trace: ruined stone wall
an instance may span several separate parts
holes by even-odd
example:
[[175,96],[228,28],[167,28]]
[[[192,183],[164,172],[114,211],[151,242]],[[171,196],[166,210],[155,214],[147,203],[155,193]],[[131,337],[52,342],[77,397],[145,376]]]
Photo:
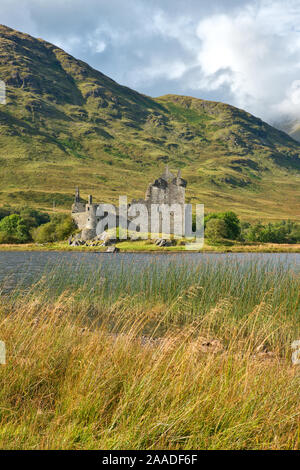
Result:
[[[150,215],[151,204],[162,204],[169,205],[171,210],[171,205],[176,204],[181,205],[181,213],[182,219],[176,214],[170,214],[170,233],[180,235],[184,234],[184,215],[185,193],[186,181],[181,178],[180,170],[176,178],[166,167],[164,174],[148,187],[145,197],[145,203],[148,209]],[[160,216],[159,227],[159,233],[163,233],[162,215]],[[151,230],[150,217],[149,218],[149,231]],[[179,224],[180,220],[182,220],[182,224]],[[178,230],[175,228],[178,227]]]
[[[144,200],[133,200],[131,204],[138,203],[145,204],[148,210],[149,216],[148,222],[149,232],[151,229],[150,219],[151,211],[151,204],[165,204],[169,205],[176,204],[180,204],[184,209],[185,199],[185,193],[186,181],[182,179],[179,171],[176,177],[166,168],[164,174],[148,186]],[[74,203],[72,207],[72,217],[80,230],[82,230],[82,238],[85,240],[93,239],[96,235],[96,229],[99,219],[96,215],[98,204],[92,203],[92,196],[89,196],[87,205],[81,198],[80,200],[79,189],[77,187]],[[171,233],[174,233],[174,216],[171,220]],[[161,222],[159,232],[162,233],[161,226]],[[183,220],[183,227],[184,225],[184,218]]]
[[72,211],[72,217],[76,225],[77,225],[78,229],[82,230],[85,228],[87,221],[87,216],[86,212],[74,213]]
[[80,213],[85,212],[85,208],[86,204],[85,202],[76,202],[76,200],[72,206],[72,213]]

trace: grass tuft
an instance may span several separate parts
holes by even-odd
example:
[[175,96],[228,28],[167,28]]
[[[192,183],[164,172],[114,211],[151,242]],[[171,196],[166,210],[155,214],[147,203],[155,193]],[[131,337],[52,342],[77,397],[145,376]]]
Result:
[[299,286],[299,273],[279,263],[275,265],[269,262],[238,264],[222,262],[182,265],[170,263],[161,268],[154,262],[144,266],[113,269],[111,264],[103,264],[93,273],[80,266],[58,266],[32,285],[21,284],[8,292],[3,281],[0,311],[0,336],[7,346],[7,364],[0,366],[0,445],[2,449],[293,449],[299,449],[299,370],[291,364],[290,343],[300,337],[299,320],[300,307]]

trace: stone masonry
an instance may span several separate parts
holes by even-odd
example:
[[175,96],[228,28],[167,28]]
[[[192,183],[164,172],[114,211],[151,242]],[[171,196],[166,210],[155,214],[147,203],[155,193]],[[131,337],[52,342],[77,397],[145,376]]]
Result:
[[[184,210],[185,198],[185,190],[187,183],[181,176],[181,171],[179,170],[176,176],[166,167],[164,172],[161,176],[148,186],[145,197],[145,199],[133,200],[131,204],[144,204],[150,213],[151,204],[164,204],[168,205],[175,204],[179,204]],[[100,219],[97,215],[97,210],[99,203],[94,203],[91,194],[88,198],[87,203],[80,198],[79,188],[76,188],[75,199],[72,208],[72,217],[78,227],[81,231],[81,238],[84,240],[92,240],[96,235],[96,228]],[[117,219],[118,224],[118,210],[116,207]]]

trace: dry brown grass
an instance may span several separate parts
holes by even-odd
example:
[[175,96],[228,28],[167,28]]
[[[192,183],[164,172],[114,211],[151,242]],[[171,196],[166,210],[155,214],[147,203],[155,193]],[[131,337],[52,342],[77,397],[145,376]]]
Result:
[[295,366],[283,356],[280,346],[268,352],[266,345],[275,325],[270,321],[270,330],[254,331],[255,323],[260,313],[257,309],[252,312],[252,319],[232,329],[231,337],[217,338],[210,332],[211,315],[217,315],[215,308],[199,322],[169,332],[156,340],[140,335],[146,320],[126,312],[134,320],[130,328],[128,319],[117,334],[109,331],[107,325],[86,327],[84,315],[76,319],[71,313],[71,299],[62,298],[46,307],[38,302],[17,305],[14,310],[1,315],[1,338],[7,342],[8,362],[1,369],[0,415],[1,419],[0,444],[2,449],[95,449],[99,448],[110,449],[246,449],[299,449],[299,375]]
[[[104,293],[116,288],[117,279],[101,270],[101,290],[107,285],[107,291],[93,291],[87,286],[67,286],[66,275],[61,293],[53,291],[50,278],[29,289],[2,295],[0,309],[0,338],[7,345],[7,365],[0,365],[0,448],[6,449],[300,449],[299,430],[300,403],[299,390],[300,370],[291,363],[290,343],[299,336],[299,276],[270,266],[265,269],[250,268],[241,275],[237,269],[226,272],[224,265],[201,272],[188,278],[181,267],[174,277],[179,287],[171,281],[164,283],[158,291],[153,270],[154,291],[141,295],[139,279],[128,272],[134,285],[127,284],[127,294],[107,299]],[[241,290],[237,296],[234,289]]]

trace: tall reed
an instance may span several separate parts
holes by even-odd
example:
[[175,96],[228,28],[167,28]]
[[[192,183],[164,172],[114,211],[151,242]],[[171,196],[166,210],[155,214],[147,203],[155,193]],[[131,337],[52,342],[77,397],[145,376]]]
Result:
[[7,345],[7,365],[0,365],[0,447],[7,449],[227,449],[300,449],[299,418],[300,412],[299,369],[291,363],[291,341],[300,339],[299,316],[300,312],[299,273],[297,269],[288,269],[284,263],[224,261],[184,264],[171,259],[166,263],[153,262],[142,265],[121,265],[119,270],[113,263],[106,262],[92,269],[80,264],[62,265],[44,271],[44,275],[33,283],[22,281],[13,289],[7,287],[7,280],[3,281],[0,310],[0,338]]

